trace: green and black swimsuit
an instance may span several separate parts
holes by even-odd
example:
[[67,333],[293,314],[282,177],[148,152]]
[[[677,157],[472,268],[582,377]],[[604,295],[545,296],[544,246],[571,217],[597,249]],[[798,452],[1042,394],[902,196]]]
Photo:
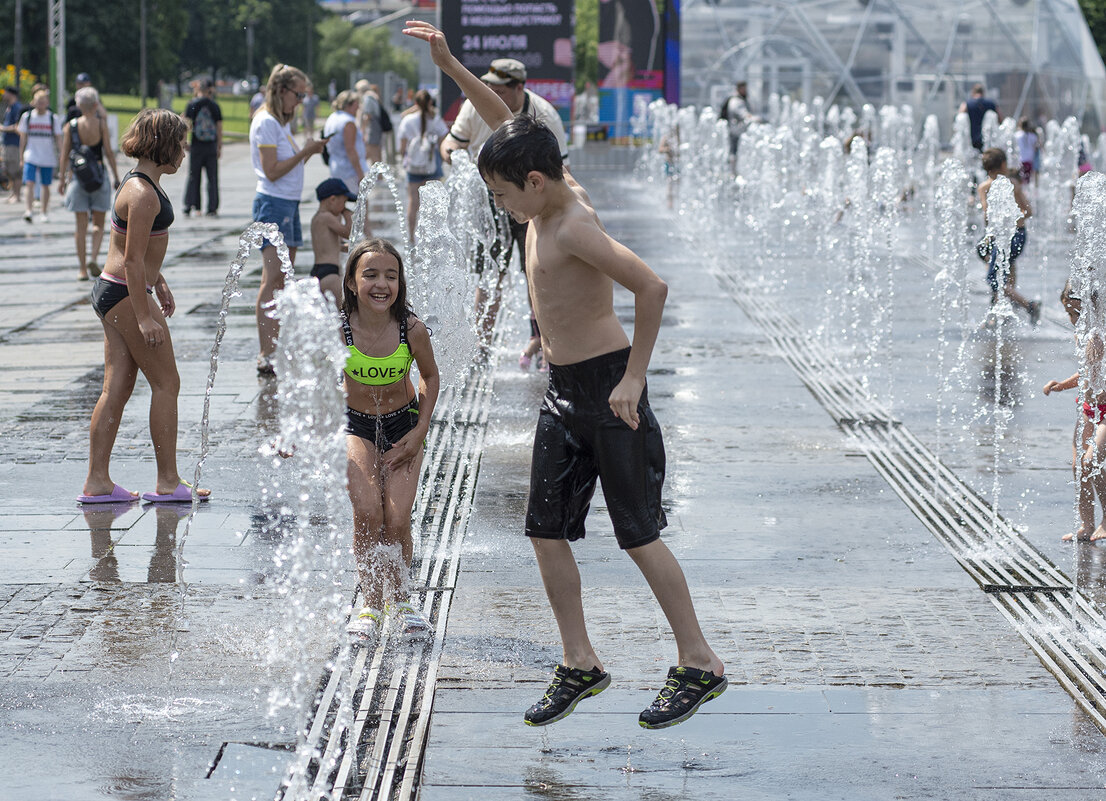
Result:
[[[344,371],[349,378],[367,386],[386,386],[402,381],[407,381],[414,358],[408,343],[408,328],[406,315],[400,322],[400,343],[393,353],[385,357],[371,357],[364,354],[354,345],[352,331],[347,316],[342,312],[342,330],[349,353]],[[347,432],[371,442],[382,452],[390,450],[402,437],[415,428],[419,416],[417,396],[408,404],[398,409],[379,415],[373,415],[347,407]]]

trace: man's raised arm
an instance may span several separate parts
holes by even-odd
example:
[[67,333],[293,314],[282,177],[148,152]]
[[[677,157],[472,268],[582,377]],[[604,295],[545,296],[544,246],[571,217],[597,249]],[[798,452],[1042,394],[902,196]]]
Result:
[[417,20],[407,21],[403,31],[406,35],[424,40],[429,44],[433,62],[456,82],[461,90],[472,103],[477,112],[488,126],[494,131],[504,122],[512,119],[514,115],[498,95],[475,75],[465,68],[451,52],[443,34],[432,24]]

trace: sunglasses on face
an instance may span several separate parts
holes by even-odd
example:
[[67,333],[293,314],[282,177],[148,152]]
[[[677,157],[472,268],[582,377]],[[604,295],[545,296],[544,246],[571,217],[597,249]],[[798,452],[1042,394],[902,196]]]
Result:
[[303,101],[306,96],[307,92],[294,92],[290,89],[285,88],[285,91],[289,91],[293,93],[299,101]]

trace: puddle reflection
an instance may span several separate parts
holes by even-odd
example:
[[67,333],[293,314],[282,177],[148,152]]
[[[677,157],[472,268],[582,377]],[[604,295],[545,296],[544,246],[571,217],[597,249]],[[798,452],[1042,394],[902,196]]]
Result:
[[[89,572],[90,580],[117,583],[121,581],[117,552],[112,538],[113,526],[116,520],[134,508],[136,504],[128,502],[84,507],[82,511],[90,533],[92,557],[97,561]],[[167,503],[163,504],[152,504],[156,523],[154,547],[147,570],[147,583],[171,583],[177,580],[176,555],[177,532],[181,521],[191,513],[191,504]]]

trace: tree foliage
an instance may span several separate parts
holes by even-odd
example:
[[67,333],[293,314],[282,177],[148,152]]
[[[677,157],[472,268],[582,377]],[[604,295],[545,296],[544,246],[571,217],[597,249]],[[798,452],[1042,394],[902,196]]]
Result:
[[575,84],[577,92],[583,92],[587,81],[596,83],[598,79],[598,59],[597,55],[598,33],[598,0],[577,0],[576,5],[575,34]]
[[1106,60],[1106,0],[1080,0],[1079,4],[1087,22],[1093,39],[1101,56]]
[[[289,63],[307,71],[318,84],[333,78],[343,87],[351,67],[349,47],[360,51],[353,68],[362,72],[394,70],[414,83],[417,67],[413,55],[392,45],[386,28],[355,28],[320,7],[315,0],[145,0],[147,15],[147,93],[155,96],[158,80],[181,84],[194,75],[241,78],[250,70],[264,82],[275,63]],[[77,72],[88,72],[100,91],[138,94],[140,73],[140,5],[144,0],[66,0],[66,64],[68,91]],[[23,68],[39,75],[48,75],[47,25],[49,0],[23,0]],[[0,53],[13,54],[15,0],[0,0]],[[253,49],[247,48],[247,29],[253,27]]]
[[370,73],[394,72],[403,77],[410,85],[417,82],[417,62],[412,52],[394,47],[391,43],[389,30],[384,27],[357,27],[337,17],[331,17],[320,22],[317,28],[320,38],[320,53],[315,70],[318,81],[325,83],[332,79],[340,86],[346,86],[351,70]]

